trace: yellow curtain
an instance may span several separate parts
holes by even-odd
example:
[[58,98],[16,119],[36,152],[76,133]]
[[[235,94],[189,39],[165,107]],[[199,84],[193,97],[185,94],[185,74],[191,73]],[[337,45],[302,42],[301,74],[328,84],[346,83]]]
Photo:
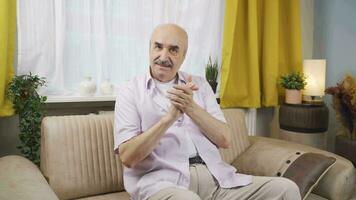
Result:
[[13,115],[14,111],[11,102],[6,98],[5,89],[8,84],[12,79],[14,75],[13,64],[14,66],[14,61],[16,30],[16,0],[0,0],[0,116],[8,116]]
[[301,34],[300,21],[300,0],[225,0],[225,7],[224,29],[223,42],[223,60],[221,74],[221,90],[220,94],[222,107],[250,107],[273,106],[278,105],[278,80],[279,76],[291,71],[300,71],[302,66]]

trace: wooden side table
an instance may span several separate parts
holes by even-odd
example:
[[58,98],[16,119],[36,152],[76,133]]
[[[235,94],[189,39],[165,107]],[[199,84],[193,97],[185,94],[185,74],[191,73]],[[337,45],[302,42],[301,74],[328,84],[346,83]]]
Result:
[[329,111],[325,104],[284,104],[280,106],[279,113],[280,134],[280,138],[286,140],[295,142],[311,146],[321,149],[326,150],[326,132],[328,128]]

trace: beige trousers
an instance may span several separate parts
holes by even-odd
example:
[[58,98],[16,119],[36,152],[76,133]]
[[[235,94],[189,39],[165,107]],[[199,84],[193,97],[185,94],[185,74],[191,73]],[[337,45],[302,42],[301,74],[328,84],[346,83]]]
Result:
[[214,178],[210,173],[205,165],[199,164],[190,165],[191,182],[188,190],[172,187],[163,189],[149,198],[149,200],[299,200],[301,199],[298,187],[295,183],[285,178],[275,177],[269,177],[253,176],[253,183],[246,186],[227,189],[219,187],[219,186]]

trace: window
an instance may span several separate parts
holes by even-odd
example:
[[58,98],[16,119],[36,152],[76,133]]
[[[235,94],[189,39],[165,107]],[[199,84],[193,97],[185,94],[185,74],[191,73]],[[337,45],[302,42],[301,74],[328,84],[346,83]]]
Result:
[[89,0],[27,0],[18,2],[18,59],[17,74],[25,74],[31,72],[47,78],[48,86],[42,93],[49,95],[76,95],[79,90],[79,83],[87,76],[91,76],[98,85],[107,78],[114,84],[119,85],[135,76],[148,70],[149,62],[148,55],[150,34],[155,26],[162,23],[176,23],[185,28],[189,36],[189,46],[186,59],[183,64],[181,70],[196,75],[204,76],[205,65],[210,55],[214,58],[220,58],[223,23],[224,0],[157,0],[153,1],[131,0],[107,0],[103,1]]

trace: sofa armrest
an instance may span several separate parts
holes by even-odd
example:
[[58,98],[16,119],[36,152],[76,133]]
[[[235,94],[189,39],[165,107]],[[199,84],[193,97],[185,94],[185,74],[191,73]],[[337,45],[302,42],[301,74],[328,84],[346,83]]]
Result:
[[3,200],[42,200],[58,200],[57,196],[49,186],[47,182],[36,165],[35,165],[30,161],[20,156],[6,156],[0,158],[0,199]]
[[[351,195],[355,182],[354,167],[350,161],[344,158],[332,153],[311,147],[304,145],[271,138],[251,136],[249,138],[251,145],[246,151],[255,145],[258,146],[263,142],[271,145],[267,148],[275,148],[274,152],[303,152],[310,152],[323,154],[323,155],[336,158],[336,162],[320,181],[317,187],[312,192],[329,199],[338,199],[336,200],[348,199]],[[277,155],[271,155],[272,150],[268,150],[264,151],[249,151],[248,156],[243,153],[237,157],[233,164],[241,173],[246,173],[255,175],[272,176],[276,176],[276,170],[283,160]],[[256,158],[253,162],[246,162],[247,157]],[[284,151],[277,151],[282,148]]]

